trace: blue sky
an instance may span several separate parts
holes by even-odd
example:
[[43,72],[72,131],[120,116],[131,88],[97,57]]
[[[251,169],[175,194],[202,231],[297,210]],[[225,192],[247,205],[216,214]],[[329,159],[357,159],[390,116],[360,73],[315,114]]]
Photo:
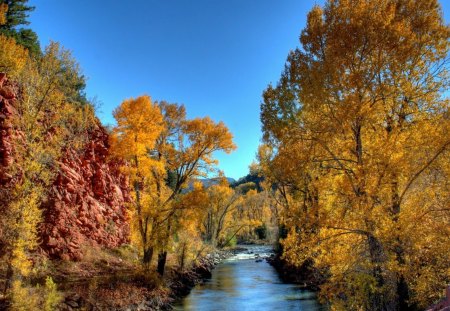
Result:
[[[30,18],[32,29],[37,32],[43,47],[51,40],[59,42],[73,53],[87,78],[87,95],[101,103],[98,115],[104,124],[113,124],[112,110],[127,98],[148,94],[155,100],[163,100],[185,104],[189,118],[208,116],[217,121],[224,121],[234,135],[238,149],[230,155],[218,153],[219,167],[228,176],[237,179],[247,174],[249,165],[254,158],[261,136],[259,113],[262,92],[269,83],[277,81],[283,68],[288,52],[296,47],[301,29],[305,26],[306,14],[316,4],[323,4],[325,0],[161,0],[105,1],[83,0],[29,0],[30,4],[36,7]],[[446,20],[450,20],[450,0],[441,0]]]

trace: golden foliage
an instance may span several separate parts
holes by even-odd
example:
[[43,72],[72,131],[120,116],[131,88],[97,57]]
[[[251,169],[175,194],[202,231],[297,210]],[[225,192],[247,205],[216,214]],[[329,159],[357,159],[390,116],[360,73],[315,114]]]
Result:
[[22,46],[16,43],[14,39],[0,34],[0,46],[2,47],[0,50],[0,72],[7,72],[11,78],[16,78],[24,68],[25,64],[29,61],[28,50]]
[[230,188],[225,178],[219,184],[210,186],[205,190],[206,194],[205,201],[203,204],[203,214],[201,231],[205,241],[215,246],[228,244],[228,239],[231,239],[242,227],[241,222],[234,219],[233,215],[237,208],[237,204],[241,198],[232,188]]
[[270,223],[271,214],[264,193],[258,193],[254,190],[250,190],[243,194],[243,189],[247,189],[248,185],[244,184],[235,189],[231,188],[226,179],[220,176],[213,184],[205,187],[200,183],[194,184],[193,190],[182,197],[182,205],[187,207],[183,215],[189,215],[191,231],[197,231],[197,235],[200,235],[204,242],[213,247],[225,247],[238,237],[245,238],[251,240],[254,236],[254,229],[264,223]]
[[266,174],[279,190],[273,197],[281,208],[279,219],[290,231],[283,242],[286,258],[299,266],[306,259],[313,258],[316,266],[332,273],[321,291],[321,296],[333,302],[333,309],[388,310],[414,304],[424,308],[433,301],[431,291],[444,286],[450,280],[448,255],[450,248],[441,241],[449,239],[448,188],[448,165],[449,139],[448,101],[440,91],[449,87],[448,73],[445,65],[449,42],[449,28],[445,26],[436,0],[416,1],[330,1],[322,8],[317,6],[309,13],[307,25],[300,38],[303,48],[290,53],[286,69],[276,87],[269,86],[265,92],[261,115],[264,127],[266,145],[260,148],[259,157]]
[[184,106],[162,102],[153,104],[148,96],[136,98],[125,101],[115,110],[114,115],[117,121],[117,126],[113,130],[111,144],[114,155],[125,160],[124,170],[128,172],[133,188],[134,207],[131,212],[132,216],[132,239],[142,250],[143,261],[147,268],[152,259],[155,248],[160,251],[158,272],[163,273],[168,250],[173,248],[176,244],[181,247],[182,255],[179,265],[184,266],[185,253],[188,234],[182,234],[178,236],[181,242],[175,243],[173,237],[177,235],[178,228],[189,229],[189,225],[183,220],[183,211],[188,208],[180,203],[182,192],[194,176],[199,176],[211,169],[212,165],[216,163],[213,157],[213,152],[221,150],[228,152],[232,151],[235,147],[232,141],[232,136],[222,122],[216,123],[209,118],[187,120]]
[[112,144],[114,153],[118,156],[133,163],[133,167],[139,167],[140,162],[150,159],[147,152],[154,147],[157,138],[163,130],[162,115],[158,106],[152,103],[149,96],[142,96],[135,99],[130,99],[123,102],[113,113],[118,125],[114,128],[112,138],[115,142]]
[[134,198],[132,214],[132,240],[143,249],[144,254],[149,252],[153,253],[153,236],[151,235],[150,220],[154,212],[150,208],[152,201],[151,177],[153,172],[164,173],[164,167],[162,163],[150,156],[150,151],[155,148],[156,140],[164,130],[163,117],[160,109],[157,105],[152,103],[149,96],[142,96],[135,99],[130,99],[123,102],[114,112],[114,116],[117,121],[117,125],[113,130],[111,137],[111,147],[112,153],[116,156],[128,162],[123,168],[127,172],[134,190],[133,194]]
[[5,3],[0,3],[0,26],[6,24],[7,20],[6,19],[6,14],[8,10],[8,5]]
[[36,289],[31,287],[24,286],[20,280],[16,280],[12,282],[11,296],[12,294],[11,305],[11,309],[15,311],[33,311],[39,309],[39,298],[36,293]]

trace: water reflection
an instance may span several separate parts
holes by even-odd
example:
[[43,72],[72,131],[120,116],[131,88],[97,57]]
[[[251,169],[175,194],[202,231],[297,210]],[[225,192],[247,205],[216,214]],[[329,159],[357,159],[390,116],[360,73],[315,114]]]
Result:
[[[228,310],[232,311],[241,310],[298,310],[311,311],[322,310],[316,299],[315,293],[305,290],[299,288],[295,285],[282,283],[276,272],[269,264],[264,261],[258,262],[255,261],[254,255],[250,254],[247,258],[237,257],[226,261],[215,268],[212,274],[212,278],[201,285],[196,286],[189,295],[175,306],[175,310]],[[254,253],[258,252],[257,248]]]

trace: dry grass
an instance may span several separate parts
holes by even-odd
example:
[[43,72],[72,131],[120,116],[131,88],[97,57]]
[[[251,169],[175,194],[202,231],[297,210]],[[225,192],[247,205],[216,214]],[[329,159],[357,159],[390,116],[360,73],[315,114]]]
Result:
[[[78,261],[49,260],[41,254],[37,254],[35,259],[36,269],[34,284],[41,284],[46,276],[51,276],[56,283],[58,289],[64,297],[60,310],[70,310],[69,305],[76,303],[80,309],[107,310],[117,310],[158,309],[169,304],[172,299],[170,285],[180,277],[177,273],[179,264],[177,258],[174,254],[168,254],[165,278],[161,278],[156,272],[156,253],[151,269],[145,270],[141,264],[138,250],[128,245],[115,249],[104,249],[87,245],[83,249],[84,256]],[[195,259],[189,258],[187,268],[194,263]],[[3,302],[8,302],[0,295],[0,310]]]
[[[171,302],[170,291],[165,280],[160,278],[155,271],[154,267],[150,270],[144,270],[139,260],[138,252],[130,246],[123,246],[113,250],[108,250],[92,247],[86,247],[83,251],[84,255],[81,261],[75,262],[60,262],[53,267],[53,273],[66,297],[66,303],[75,297],[83,302],[83,307],[88,309],[107,310],[123,310],[128,309],[133,310],[142,308],[149,309],[157,309]],[[168,272],[173,269],[173,258],[169,258]]]

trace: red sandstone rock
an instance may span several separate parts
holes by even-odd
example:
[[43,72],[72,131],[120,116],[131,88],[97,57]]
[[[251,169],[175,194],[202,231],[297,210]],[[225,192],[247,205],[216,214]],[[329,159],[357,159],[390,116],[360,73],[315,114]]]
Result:
[[[60,164],[60,172],[55,182],[49,202],[44,209],[45,222],[42,226],[42,235],[50,237],[43,240],[42,248],[52,257],[64,259],[78,259],[82,256],[80,246],[84,244],[96,244],[107,247],[115,247],[128,242],[129,226],[126,214],[126,205],[129,200],[129,192],[127,180],[119,171],[119,164],[112,161],[107,160],[109,146],[107,133],[99,124],[89,135],[90,142],[83,155],[68,149]],[[53,227],[64,233],[65,238],[61,244],[49,243],[55,235]],[[76,240],[69,238],[76,236]]]
[[0,95],[5,99],[15,99],[15,96],[13,88],[8,86],[5,86],[0,89]]
[[4,83],[7,79],[6,78],[6,73],[0,73],[0,88],[2,88],[4,84]]
[[[0,113],[2,117],[0,120],[0,179],[1,183],[0,186],[4,186],[8,184],[11,180],[13,176],[9,175],[8,168],[14,161],[12,156],[13,152],[13,148],[11,142],[12,139],[15,134],[12,129],[11,123],[9,119],[16,111],[13,106],[14,104],[14,95],[12,99],[7,98],[2,95],[0,98]],[[0,94],[4,94],[13,89],[8,82],[4,73],[0,73]]]
[[[66,151],[59,164],[59,171],[47,201],[43,207],[44,221],[41,225],[40,232],[42,243],[41,248],[51,257],[66,260],[76,260],[82,257],[81,246],[95,244],[106,247],[112,248],[128,242],[129,228],[126,211],[126,205],[130,199],[127,178],[119,171],[119,163],[108,160],[109,150],[107,131],[98,123],[90,132],[85,150],[81,152],[70,149]],[[14,132],[10,120],[11,116],[17,114],[14,104],[16,99],[15,87],[9,83],[4,74],[0,72],[0,187],[6,187],[14,183],[14,177],[8,172],[8,168],[14,161],[14,145],[20,140],[21,134]]]

